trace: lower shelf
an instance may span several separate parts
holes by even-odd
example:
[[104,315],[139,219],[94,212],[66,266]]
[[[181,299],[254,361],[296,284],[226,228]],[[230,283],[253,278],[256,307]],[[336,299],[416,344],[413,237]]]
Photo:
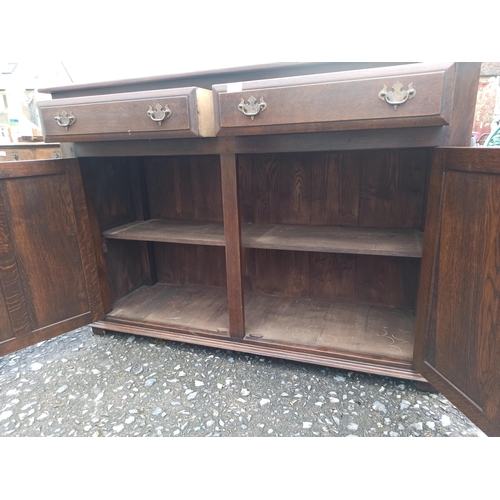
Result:
[[[411,311],[303,298],[274,297],[250,293],[245,294],[246,337],[243,341],[229,338],[228,315],[226,289],[192,286],[156,285],[142,287],[117,302],[113,309],[99,325],[103,328],[226,348],[241,351],[347,368],[354,362],[353,369],[376,373],[420,379],[411,368],[413,348],[415,317]],[[384,366],[389,369],[378,369],[373,366]],[[341,357],[345,362],[334,362]],[[372,368],[363,370],[363,364]]]
[[368,355],[379,356],[412,362],[413,352],[415,318],[412,311],[334,302],[326,300],[312,300],[305,298],[271,297],[254,294],[245,294],[246,332],[247,338],[315,347]]
[[222,334],[229,335],[229,327],[227,297],[227,289],[190,286],[182,286],[158,284],[152,286],[143,286],[115,303],[112,312],[107,315],[108,319],[126,320],[154,325],[163,325],[180,328],[190,331],[198,331],[217,332]]

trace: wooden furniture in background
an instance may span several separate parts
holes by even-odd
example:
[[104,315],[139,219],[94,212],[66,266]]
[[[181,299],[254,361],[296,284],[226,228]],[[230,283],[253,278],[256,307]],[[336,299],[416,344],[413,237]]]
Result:
[[[500,215],[496,185],[498,150],[455,148],[469,145],[479,70],[477,63],[387,65],[382,64],[290,63],[280,65],[52,89],[53,101],[41,105],[46,136],[64,143],[65,159],[54,162],[24,162],[0,171],[1,214],[0,279],[16,290],[0,296],[4,334],[0,355],[91,321],[96,332],[119,331],[421,381],[429,380],[489,434],[500,435],[498,325],[500,315],[498,230]],[[177,109],[168,99],[175,95],[206,96],[213,89],[213,107],[196,99]],[[34,235],[42,242],[38,253],[20,249]],[[58,242],[58,253],[48,256],[51,241]],[[202,133],[196,123],[219,134]],[[183,115],[182,127],[172,122]],[[37,182],[43,187],[32,197]],[[36,268],[35,258],[47,264]],[[9,323],[23,326],[14,332]],[[162,116],[168,105],[172,114]]]
[[48,143],[48,144],[36,142],[30,143],[23,142],[23,143],[0,145],[0,162],[11,161],[41,159],[61,158],[61,152],[60,145]]

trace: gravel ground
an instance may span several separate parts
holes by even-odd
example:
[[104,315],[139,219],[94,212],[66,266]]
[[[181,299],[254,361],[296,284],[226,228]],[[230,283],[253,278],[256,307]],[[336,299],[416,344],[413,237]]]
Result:
[[483,436],[485,435],[443,396],[418,391],[412,382],[202,347],[119,334],[94,335],[87,326],[0,359],[0,436],[309,436]]

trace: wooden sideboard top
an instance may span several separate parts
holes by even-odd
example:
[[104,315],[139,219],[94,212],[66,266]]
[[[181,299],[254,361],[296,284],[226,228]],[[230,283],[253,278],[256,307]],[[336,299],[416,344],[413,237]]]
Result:
[[53,99],[62,98],[109,94],[160,89],[176,88],[188,86],[194,86],[209,89],[216,84],[237,82],[245,80],[255,80],[286,77],[370,68],[407,64],[402,62],[282,62],[276,63],[192,72],[103,82],[79,84],[39,89],[39,92],[52,94]]

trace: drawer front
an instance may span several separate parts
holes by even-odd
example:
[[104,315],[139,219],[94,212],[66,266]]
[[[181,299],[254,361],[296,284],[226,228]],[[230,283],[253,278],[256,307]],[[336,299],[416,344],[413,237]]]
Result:
[[122,139],[159,138],[174,138],[208,136],[214,136],[213,117],[213,99],[210,91],[194,88],[154,91],[65,99],[46,101],[39,104],[43,130],[46,141],[74,142]]
[[32,148],[23,148],[22,146],[18,148],[8,148],[3,149],[0,145],[0,161],[15,161],[30,160],[35,159],[35,150]]
[[61,158],[62,154],[60,149],[56,147],[52,147],[54,148],[36,148],[35,153],[35,158],[38,159],[54,159]]
[[400,66],[253,82],[214,86],[217,135],[238,135],[272,133],[306,132],[447,125],[450,121],[454,86],[455,64],[414,64]]

